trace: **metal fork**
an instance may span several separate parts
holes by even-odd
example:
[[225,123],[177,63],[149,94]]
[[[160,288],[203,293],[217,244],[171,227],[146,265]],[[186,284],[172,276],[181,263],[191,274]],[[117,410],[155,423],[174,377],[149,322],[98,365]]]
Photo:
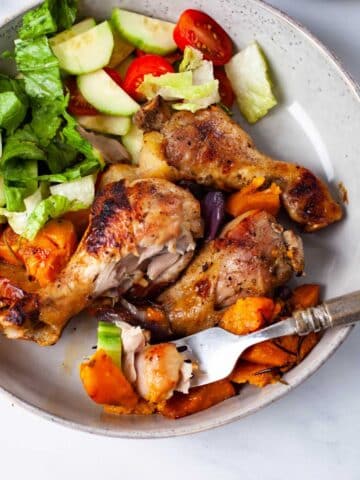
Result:
[[241,336],[230,333],[223,329],[218,327],[211,328],[175,341],[178,351],[183,353],[186,358],[192,360],[200,367],[191,380],[191,387],[207,384],[227,377],[232,371],[239,357],[248,347],[261,342],[283,336],[295,334],[302,336],[329,328],[350,325],[360,320],[360,290],[352,293],[330,300],[316,307],[294,312],[292,317],[250,334]]

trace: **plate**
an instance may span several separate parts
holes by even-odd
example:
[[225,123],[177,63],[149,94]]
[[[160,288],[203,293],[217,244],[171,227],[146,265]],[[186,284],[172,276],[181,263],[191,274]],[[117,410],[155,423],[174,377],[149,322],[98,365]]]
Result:
[[[360,190],[358,186],[360,175],[360,103],[359,90],[331,53],[305,29],[279,11],[258,0],[176,0],[161,0],[155,3],[148,0],[126,0],[121,3],[122,7],[175,22],[180,13],[187,8],[196,8],[205,11],[218,21],[230,34],[239,50],[256,38],[262,46],[271,63],[280,105],[255,126],[250,127],[239,120],[253,137],[257,146],[269,154],[280,159],[302,164],[326,179],[335,192],[340,181],[346,186],[350,200],[345,220],[318,233],[304,235],[307,276],[301,281],[320,283],[323,287],[323,298],[329,298],[360,288]],[[198,414],[175,421],[156,416],[142,417],[138,416],[120,417],[105,415],[101,408],[92,403],[84,393],[78,376],[78,366],[83,356],[88,355],[95,344],[95,322],[83,316],[73,320],[56,346],[42,347],[28,343],[0,339],[0,387],[18,403],[40,415],[74,428],[110,436],[144,438],[183,435],[217,427],[255,412],[287,393],[315,372],[343,342],[351,328],[336,329],[326,332],[321,341],[304,361],[284,377],[289,385],[279,384],[260,389],[248,386],[237,396]],[[109,17],[110,9],[118,3],[110,0],[88,0],[81,2],[81,14],[98,18]],[[21,13],[14,8],[14,20],[0,28],[0,50],[10,48]]]

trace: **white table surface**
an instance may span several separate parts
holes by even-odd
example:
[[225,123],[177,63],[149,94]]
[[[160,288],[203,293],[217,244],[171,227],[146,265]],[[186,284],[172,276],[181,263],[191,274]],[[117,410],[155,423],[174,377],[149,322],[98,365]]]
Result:
[[[314,376],[284,398],[253,416],[217,430],[188,437],[152,441],[146,440],[133,441],[98,437],[70,430],[37,417],[11,404],[7,398],[0,396],[0,478],[13,480],[24,478],[41,480],[74,479],[99,480],[155,478],[159,479],[207,479],[280,480],[289,478],[293,480],[360,480],[359,448],[360,444],[360,385],[359,378],[360,356],[360,328],[357,328],[336,354]],[[350,73],[359,81],[360,77],[359,49],[360,45],[360,2],[356,0],[271,0],[270,2],[301,21],[339,56]],[[0,19],[11,12],[11,5],[27,4],[28,0],[0,0]]]

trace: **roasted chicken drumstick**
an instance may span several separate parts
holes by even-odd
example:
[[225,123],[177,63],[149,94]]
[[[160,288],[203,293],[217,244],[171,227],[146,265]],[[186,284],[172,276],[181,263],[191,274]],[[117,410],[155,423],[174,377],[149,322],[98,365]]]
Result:
[[[164,115],[162,124],[153,123],[163,135],[163,147],[165,159],[169,165],[177,169],[181,178],[194,180],[199,183],[225,190],[239,190],[251,182],[255,177],[263,176],[270,182],[276,182],[282,189],[282,200],[285,208],[292,219],[303,226],[306,231],[316,231],[342,218],[342,210],[338,203],[334,201],[326,185],[309,170],[297,165],[275,160],[258,151],[249,135],[220,108],[215,106],[193,113],[184,111],[173,114],[170,119]],[[149,111],[151,106],[154,111],[164,107],[152,101],[147,107],[143,107],[143,114],[138,113],[136,119],[139,126],[148,130],[150,113],[155,117],[155,112]]]
[[144,179],[128,183],[123,181],[109,184],[99,193],[92,207],[89,225],[75,253],[56,281],[34,293],[26,292],[22,289],[13,287],[9,281],[0,278],[1,309],[0,314],[0,325],[7,337],[33,340],[42,345],[49,345],[56,342],[68,320],[86,307],[92,299],[114,288],[121,294],[130,289],[134,284],[175,280],[178,274],[191,260],[195,247],[195,239],[202,235],[202,224],[199,205],[190,193],[165,180],[157,179]]
[[293,273],[301,274],[303,269],[303,252],[301,239],[290,230],[285,231],[270,214],[262,211],[252,211],[237,218],[225,227],[220,237],[208,243],[194,260],[180,280],[161,294],[158,301],[166,313],[172,330],[177,336],[189,335],[213,326],[220,320],[222,314],[221,309],[234,303],[238,297],[270,295],[275,287],[282,285],[290,279]]

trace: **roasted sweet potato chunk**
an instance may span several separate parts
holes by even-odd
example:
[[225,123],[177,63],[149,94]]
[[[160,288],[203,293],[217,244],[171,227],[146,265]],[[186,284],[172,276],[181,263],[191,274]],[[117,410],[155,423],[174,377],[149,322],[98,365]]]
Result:
[[0,243],[0,257],[7,262],[11,264],[23,264],[29,276],[36,279],[41,286],[45,286],[50,282],[54,281],[59,273],[67,263],[76,248],[77,240],[75,229],[71,222],[63,219],[57,219],[49,222],[42,228],[33,240],[29,241],[16,234],[10,227],[7,227],[3,233]]
[[248,334],[261,328],[272,318],[275,309],[275,305],[271,298],[264,297],[248,297],[238,299],[236,303],[228,308],[227,308],[220,321],[219,326],[235,334],[242,335]]
[[275,367],[269,367],[266,365],[256,364],[240,360],[232,373],[229,378],[231,381],[238,384],[249,383],[258,387],[263,387],[269,384],[274,383],[278,381],[280,377],[279,370]]
[[241,358],[244,360],[261,365],[264,365],[274,367],[282,367],[296,362],[296,354],[289,353],[280,347],[276,345],[274,341],[269,340],[255,345],[249,348],[242,354]]
[[118,415],[127,415],[131,414],[142,415],[150,415],[156,412],[157,408],[155,404],[148,402],[143,399],[139,399],[138,403],[133,407],[116,406],[110,405],[104,405],[104,412],[109,414]]
[[139,398],[126,378],[119,367],[111,359],[104,350],[98,350],[89,360],[81,364],[80,369],[80,377],[87,393],[94,402],[105,405],[119,406],[132,409],[137,405]]
[[158,406],[158,411],[163,415],[169,418],[177,419],[206,409],[235,395],[235,388],[229,380],[225,379],[216,382],[191,389],[188,394],[184,394],[177,392],[175,392],[174,396],[162,404]]
[[267,189],[260,191],[258,190],[263,184],[265,180],[262,176],[254,179],[250,185],[235,193],[230,196],[227,202],[226,207],[227,212],[234,216],[238,216],[250,210],[263,210],[275,216],[278,214],[280,207],[280,199],[281,189],[274,183]]
[[291,299],[291,303],[294,309],[303,309],[312,307],[316,306],[319,302],[320,296],[320,286],[315,284],[306,284],[298,287],[293,291],[293,294]]

